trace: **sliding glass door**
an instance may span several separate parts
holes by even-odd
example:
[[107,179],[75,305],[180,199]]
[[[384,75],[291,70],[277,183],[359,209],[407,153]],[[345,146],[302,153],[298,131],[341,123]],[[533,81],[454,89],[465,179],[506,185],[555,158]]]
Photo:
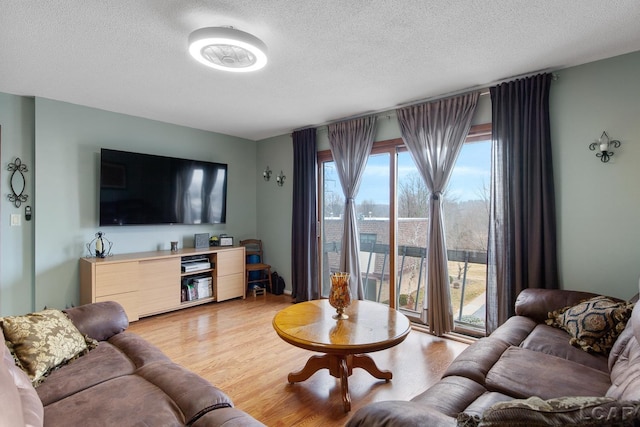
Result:
[[[363,176],[362,184],[356,200],[357,223],[360,235],[360,244],[359,261],[365,295],[365,299],[389,304],[389,239],[391,232],[390,211],[390,162],[391,156],[387,153],[370,155]],[[322,189],[323,203],[321,203],[322,255],[322,296],[327,298],[330,285],[329,280],[330,273],[339,271],[340,252],[342,248],[344,197],[337,175],[334,162],[329,159],[320,163],[322,178]]]
[[444,212],[448,254],[448,265],[450,280],[451,300],[456,326],[483,334],[485,329],[486,277],[489,213],[489,195],[491,152],[491,141],[486,138],[467,142],[462,148],[451,177],[445,197]]
[[[398,308],[417,322],[424,307],[426,291],[426,241],[429,193],[409,153],[400,139],[376,143],[367,163],[356,202],[360,247],[359,259],[365,298]],[[488,188],[490,168],[490,125],[473,127],[457,161],[449,186],[444,195],[444,210],[452,301],[457,326],[480,330],[484,329],[484,303],[488,217]],[[343,225],[344,197],[330,152],[319,153],[321,208],[321,296],[328,297],[329,273],[338,271]]]
[[398,180],[397,209],[398,213],[397,226],[397,246],[398,269],[397,280],[398,308],[409,312],[414,317],[419,317],[423,306],[426,293],[426,239],[428,220],[428,200],[429,193],[409,152],[403,150],[398,152]]

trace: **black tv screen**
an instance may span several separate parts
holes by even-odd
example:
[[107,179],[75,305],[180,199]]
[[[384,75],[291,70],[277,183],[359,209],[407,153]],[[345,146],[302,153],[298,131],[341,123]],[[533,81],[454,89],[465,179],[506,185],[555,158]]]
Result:
[[101,155],[99,201],[99,222],[101,226],[120,225],[197,224],[226,223],[227,164],[176,158],[106,149],[102,148]]

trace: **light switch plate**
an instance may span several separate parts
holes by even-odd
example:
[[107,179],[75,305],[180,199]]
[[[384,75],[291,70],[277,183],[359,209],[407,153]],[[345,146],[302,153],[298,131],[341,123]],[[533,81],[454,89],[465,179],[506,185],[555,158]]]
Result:
[[21,224],[21,215],[19,214],[11,214],[10,216],[11,224],[12,228],[14,226],[20,226]]

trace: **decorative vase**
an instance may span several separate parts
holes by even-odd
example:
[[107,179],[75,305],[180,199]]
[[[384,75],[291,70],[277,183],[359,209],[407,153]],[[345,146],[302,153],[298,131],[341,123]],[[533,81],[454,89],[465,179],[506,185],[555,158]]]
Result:
[[351,303],[351,294],[349,284],[349,273],[333,273],[330,277],[331,283],[331,287],[329,295],[329,303],[332,307],[336,308],[337,314],[331,317],[335,319],[348,319],[348,315],[344,313],[344,309],[348,307]]

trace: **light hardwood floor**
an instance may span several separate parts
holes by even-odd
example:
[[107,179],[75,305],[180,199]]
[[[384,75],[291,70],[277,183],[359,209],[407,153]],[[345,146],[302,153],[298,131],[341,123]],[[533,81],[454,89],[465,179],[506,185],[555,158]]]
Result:
[[404,342],[394,348],[370,354],[381,369],[390,369],[394,378],[388,383],[376,379],[361,369],[355,369],[348,382],[352,400],[352,411],[344,414],[339,380],[329,375],[328,370],[321,370],[304,382],[291,385],[287,383],[287,373],[301,369],[313,353],[290,345],[279,338],[271,325],[275,314],[292,303],[288,295],[268,295],[209,304],[142,319],[130,325],[128,331],[136,333],[160,348],[175,362],[197,373],[224,391],[233,401],[236,407],[247,412],[268,426],[343,426],[354,411],[367,403],[384,400],[408,400],[438,380],[448,365],[467,345],[460,342],[435,337],[413,329]]

